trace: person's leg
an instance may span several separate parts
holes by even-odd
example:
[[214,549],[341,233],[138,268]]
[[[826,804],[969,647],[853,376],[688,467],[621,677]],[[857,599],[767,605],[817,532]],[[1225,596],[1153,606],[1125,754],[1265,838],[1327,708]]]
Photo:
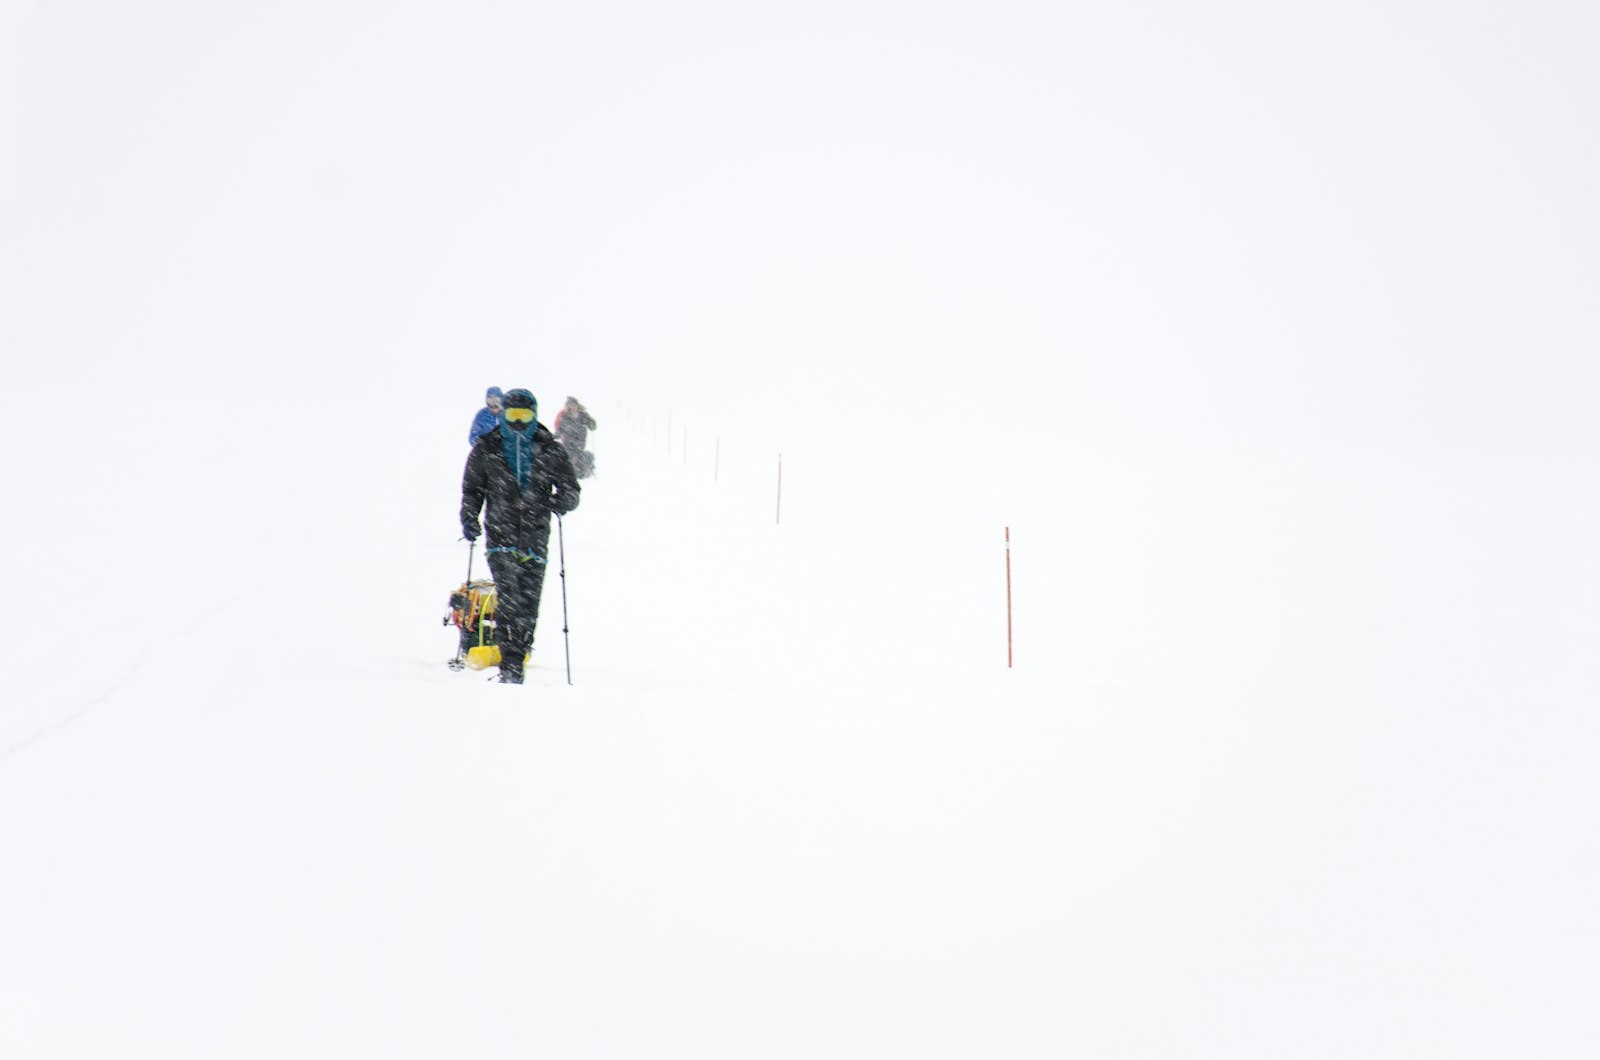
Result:
[[539,613],[543,583],[547,566],[545,562],[529,559],[523,565],[521,585],[525,619],[524,626],[526,637],[525,653],[532,650]]
[[496,639],[501,651],[500,667],[503,680],[514,683],[521,682],[525,658],[533,647],[546,564],[539,558],[524,554],[495,553],[491,556],[496,586]]
[[522,584],[522,566],[512,554],[495,552],[489,554],[488,561],[496,587],[495,640],[500,650],[500,667],[501,680],[510,683],[521,683],[526,649],[519,649],[524,640],[523,625],[525,621],[525,594]]
[[532,538],[534,556],[527,557],[521,564],[523,577],[522,584],[527,641],[527,651],[532,649],[540,607],[542,588],[548,564],[549,524],[536,530]]

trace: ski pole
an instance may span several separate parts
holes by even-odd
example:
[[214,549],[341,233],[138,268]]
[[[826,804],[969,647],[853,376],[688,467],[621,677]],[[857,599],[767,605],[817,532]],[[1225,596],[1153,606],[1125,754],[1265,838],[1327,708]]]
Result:
[[[458,633],[458,648],[455,657],[449,665],[452,670],[460,670],[465,667],[462,659],[464,638],[462,633]],[[469,541],[469,556],[467,569],[466,582],[464,589],[466,593],[471,594],[471,576],[475,541]]]
[[561,581],[563,612],[563,631],[566,662],[567,684],[572,685],[570,658],[570,643],[567,604],[566,577],[564,558],[564,536],[562,518],[557,514],[558,533],[559,572]]

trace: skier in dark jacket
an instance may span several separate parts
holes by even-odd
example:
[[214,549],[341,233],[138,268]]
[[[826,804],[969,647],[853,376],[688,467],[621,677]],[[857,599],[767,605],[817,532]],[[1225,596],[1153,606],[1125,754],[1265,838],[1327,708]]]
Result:
[[[536,422],[537,404],[533,394],[523,388],[506,392],[500,424],[476,441],[467,460],[463,478],[460,518],[464,537],[474,542],[486,528],[488,562],[496,588],[496,639],[501,652],[500,681],[521,684],[525,657],[532,648],[546,566],[551,515],[567,513],[578,506],[580,487],[567,453],[545,426]],[[487,503],[482,525],[478,520]]]
[[487,389],[485,397],[485,406],[477,411],[469,431],[469,446],[475,443],[498,424],[503,400],[503,395],[500,388],[492,386]]
[[574,396],[567,396],[565,404],[554,419],[553,430],[573,462],[577,475],[580,479],[589,477],[593,474],[594,456],[585,449],[588,431],[597,428],[597,423],[585,407]]

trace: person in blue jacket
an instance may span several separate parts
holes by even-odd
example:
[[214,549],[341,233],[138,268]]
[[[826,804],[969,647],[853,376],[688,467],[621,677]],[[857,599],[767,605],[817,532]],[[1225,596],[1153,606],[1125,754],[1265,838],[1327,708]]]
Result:
[[485,397],[485,407],[478,410],[472,423],[469,434],[469,446],[474,445],[480,437],[492,430],[498,425],[502,408],[503,394],[500,388],[492,386],[487,389]]

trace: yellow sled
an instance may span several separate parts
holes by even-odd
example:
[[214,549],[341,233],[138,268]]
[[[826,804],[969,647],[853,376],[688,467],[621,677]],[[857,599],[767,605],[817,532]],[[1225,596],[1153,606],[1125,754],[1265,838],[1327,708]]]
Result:
[[492,580],[473,580],[462,584],[449,598],[450,613],[443,620],[443,625],[456,627],[459,632],[458,655],[448,663],[453,670],[469,669],[482,670],[499,666],[502,652],[495,640],[495,610],[497,598]]
[[497,645],[475,646],[467,650],[464,660],[465,666],[470,669],[479,670],[498,666],[501,659],[501,651]]
[[498,645],[494,643],[496,594],[493,582],[489,580],[474,580],[462,584],[450,597],[450,613],[444,620],[444,625],[455,626],[459,632],[458,654],[450,663],[452,669],[470,668],[480,670],[499,665],[501,654]]

